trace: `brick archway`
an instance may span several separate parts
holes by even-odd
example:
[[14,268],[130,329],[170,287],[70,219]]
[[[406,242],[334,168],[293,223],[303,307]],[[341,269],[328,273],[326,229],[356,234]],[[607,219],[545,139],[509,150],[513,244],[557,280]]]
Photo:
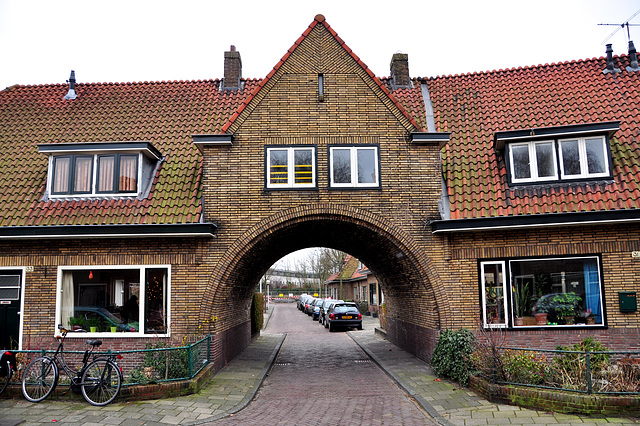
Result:
[[438,330],[451,324],[448,296],[441,287],[442,280],[438,277],[425,249],[400,227],[376,214],[352,207],[331,205],[308,205],[293,208],[277,213],[253,225],[230,244],[213,268],[200,310],[200,320],[216,316],[218,320],[215,330],[224,330],[221,335],[223,350],[231,357],[249,338],[248,311],[255,286],[268,268],[282,256],[302,248],[317,246],[331,247],[351,254],[363,261],[376,275],[385,293],[389,319],[389,338],[428,359]]

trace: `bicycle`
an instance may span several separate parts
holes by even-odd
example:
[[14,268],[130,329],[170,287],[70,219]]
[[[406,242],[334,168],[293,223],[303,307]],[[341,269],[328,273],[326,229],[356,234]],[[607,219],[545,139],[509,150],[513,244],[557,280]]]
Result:
[[9,351],[5,351],[0,357],[0,394],[6,389],[13,375],[13,373],[16,369],[16,358],[15,354]]
[[57,385],[59,377],[59,365],[71,381],[71,389],[75,392],[80,392],[89,403],[96,406],[104,406],[113,401],[119,393],[122,381],[122,371],[116,360],[123,358],[118,354],[94,355],[93,351],[103,343],[99,340],[86,340],[92,349],[85,350],[81,367],[76,371],[72,370],[65,361],[63,346],[68,330],[60,325],[58,327],[62,334],[55,337],[59,342],[58,348],[52,356],[42,356],[32,361],[24,371],[22,381],[22,393],[29,402],[40,402],[49,396]]

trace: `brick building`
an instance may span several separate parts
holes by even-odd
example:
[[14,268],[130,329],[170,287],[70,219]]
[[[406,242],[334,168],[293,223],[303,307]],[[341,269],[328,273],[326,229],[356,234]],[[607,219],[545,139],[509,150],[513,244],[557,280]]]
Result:
[[[388,338],[422,358],[430,357],[440,329],[467,327],[505,327],[510,343],[549,347],[594,336],[612,348],[638,348],[638,314],[634,307],[640,252],[640,151],[638,147],[639,73],[634,49],[623,55],[497,71],[427,78],[409,78],[407,54],[393,54],[389,78],[377,78],[319,14],[264,79],[243,78],[239,51],[226,52],[223,80],[128,83],[80,83],[72,76],[67,84],[12,86],[0,92],[0,279],[2,344],[34,349],[49,341],[59,324],[98,322],[96,333],[112,349],[142,347],[150,340],[195,338],[195,333],[212,333],[213,362],[218,369],[250,342],[250,301],[256,285],[271,265],[286,254],[306,247],[327,246],[352,254],[373,270],[385,294]],[[556,296],[575,302],[570,313],[561,312]],[[531,318],[543,311],[549,316],[539,324]],[[75,340],[79,347],[87,334],[78,333]],[[118,323],[111,333],[109,321]]]
[[373,314],[378,314],[380,305],[384,302],[384,296],[377,280],[372,271],[353,256],[347,255],[341,268],[335,273],[328,277],[324,284],[325,288],[323,295],[334,299],[351,300],[361,304],[366,304],[366,312]]

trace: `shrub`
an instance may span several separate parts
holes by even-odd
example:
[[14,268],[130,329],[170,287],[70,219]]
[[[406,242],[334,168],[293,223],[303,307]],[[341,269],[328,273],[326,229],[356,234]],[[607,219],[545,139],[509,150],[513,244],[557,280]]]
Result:
[[[568,389],[585,389],[587,382],[586,372],[587,372],[585,352],[604,352],[609,350],[602,343],[591,338],[586,338],[583,341],[572,346],[557,346],[555,350],[582,352],[584,353],[564,353],[556,356],[551,367],[549,381],[551,385],[562,387]],[[609,354],[590,354],[590,367],[593,374],[598,375],[603,371],[607,369],[609,365]]]
[[507,350],[502,355],[502,365],[505,377],[505,381],[513,383],[518,383],[536,385],[543,384],[547,374],[546,358],[529,351]]
[[253,334],[258,333],[262,329],[264,322],[264,295],[261,293],[254,293],[251,309],[251,333]]
[[441,377],[448,378],[457,382],[464,386],[468,385],[468,379],[471,374],[471,366],[470,357],[473,351],[474,337],[472,333],[465,328],[460,330],[444,330],[440,335],[430,362],[436,374]]

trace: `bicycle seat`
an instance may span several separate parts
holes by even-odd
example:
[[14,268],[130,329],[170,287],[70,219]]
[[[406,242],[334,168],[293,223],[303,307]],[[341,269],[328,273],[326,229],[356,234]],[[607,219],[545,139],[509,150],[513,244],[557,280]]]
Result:
[[100,340],[87,340],[87,344],[92,346],[97,347],[101,345],[102,343],[102,341]]

